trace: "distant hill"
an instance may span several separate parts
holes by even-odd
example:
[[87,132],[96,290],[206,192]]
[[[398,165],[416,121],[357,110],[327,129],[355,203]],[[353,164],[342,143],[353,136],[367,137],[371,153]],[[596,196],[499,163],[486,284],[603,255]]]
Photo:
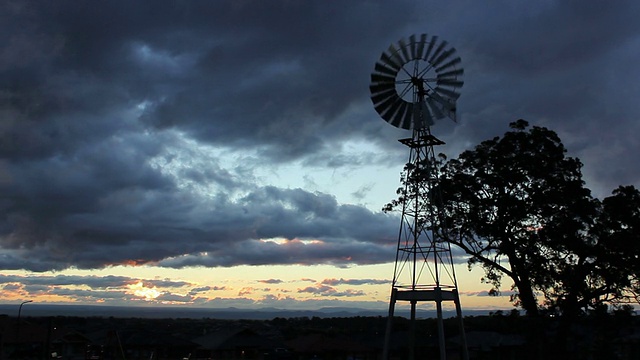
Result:
[[[134,306],[129,307],[119,306],[80,305],[42,304],[33,303],[23,307],[21,317],[63,316],[96,317],[141,318],[194,318],[237,319],[265,320],[279,317],[283,318],[306,317],[319,317],[323,318],[334,317],[379,316],[387,316],[387,309],[373,310],[343,307],[325,308],[314,310],[290,310],[273,308],[251,309],[225,308],[163,307],[156,307]],[[0,313],[16,318],[18,311],[19,304],[0,304]],[[417,315],[420,318],[431,318],[436,316],[435,311],[419,311]],[[489,311],[466,310],[463,315],[470,316],[486,315]],[[455,311],[445,311],[443,316],[447,318],[455,316]],[[406,316],[401,311],[396,310],[396,316]]]

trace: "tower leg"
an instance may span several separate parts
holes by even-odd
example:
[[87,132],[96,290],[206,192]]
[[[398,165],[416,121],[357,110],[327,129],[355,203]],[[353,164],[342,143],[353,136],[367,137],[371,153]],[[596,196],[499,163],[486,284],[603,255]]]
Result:
[[462,314],[460,301],[458,293],[456,289],[454,296],[455,296],[454,302],[456,307],[456,313],[458,320],[459,326],[460,332],[459,330],[461,342],[462,360],[469,360],[468,347],[467,349],[466,333],[464,329],[464,323]]
[[392,330],[392,326],[394,315],[394,311],[396,300],[397,289],[392,288],[391,296],[390,300],[389,309],[386,327],[384,344],[383,347],[383,360],[389,360],[390,343]]
[[410,304],[411,308],[410,319],[410,323],[409,346],[409,360],[415,360],[415,347],[416,343],[415,339],[416,327],[416,301],[411,301]]
[[437,318],[438,332],[439,342],[440,360],[446,360],[445,336],[444,331],[443,321],[442,304],[442,298],[441,289],[437,286],[435,290],[436,299],[435,299],[437,311]]

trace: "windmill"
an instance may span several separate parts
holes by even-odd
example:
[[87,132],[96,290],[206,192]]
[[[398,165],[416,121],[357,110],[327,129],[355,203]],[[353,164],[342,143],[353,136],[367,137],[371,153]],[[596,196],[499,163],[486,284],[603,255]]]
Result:
[[423,34],[418,36],[413,35],[390,46],[376,63],[371,78],[370,91],[374,107],[381,117],[393,126],[412,131],[411,138],[399,139],[401,143],[409,147],[409,159],[403,176],[405,188],[400,192],[402,212],[398,240],[383,355],[383,359],[388,359],[396,301],[410,302],[410,318],[409,359],[415,359],[415,324],[417,303],[423,301],[435,302],[437,312],[438,336],[440,359],[446,359],[442,306],[442,301],[452,301],[455,305],[457,316],[459,320],[462,358],[468,359],[458,290],[450,244],[447,240],[447,230],[442,211],[442,202],[438,189],[438,166],[433,147],[445,143],[432,135],[431,128],[438,120],[446,118],[456,121],[456,102],[459,96],[458,89],[463,85],[461,59],[455,55],[455,49],[436,37]]

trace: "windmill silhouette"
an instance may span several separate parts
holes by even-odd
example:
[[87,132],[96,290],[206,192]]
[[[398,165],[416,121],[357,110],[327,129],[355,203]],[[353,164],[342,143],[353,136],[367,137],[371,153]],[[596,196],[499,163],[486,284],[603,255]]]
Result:
[[419,36],[414,35],[389,47],[376,63],[371,78],[371,97],[374,107],[381,117],[393,126],[412,131],[412,137],[398,140],[409,148],[409,159],[403,175],[404,188],[400,192],[400,199],[397,204],[402,210],[383,353],[383,360],[389,358],[395,308],[398,300],[410,303],[410,317],[409,360],[415,359],[416,335],[415,325],[417,304],[424,301],[435,302],[437,312],[438,340],[440,359],[446,359],[446,353],[442,305],[443,300],[454,302],[460,327],[461,349],[462,358],[468,359],[462,314],[450,243],[447,240],[447,229],[442,210],[442,200],[438,188],[438,162],[433,147],[445,144],[431,133],[431,128],[437,120],[447,118],[456,121],[456,102],[460,95],[458,89],[463,85],[461,59],[455,55],[455,49],[447,46],[447,42],[423,34]]

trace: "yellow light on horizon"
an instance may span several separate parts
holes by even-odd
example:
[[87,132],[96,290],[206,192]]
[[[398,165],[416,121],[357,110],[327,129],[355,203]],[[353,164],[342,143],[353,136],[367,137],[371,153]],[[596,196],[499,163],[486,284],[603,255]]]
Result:
[[149,288],[150,287],[145,287],[143,282],[140,281],[132,285],[128,285],[129,289],[133,290],[133,294],[141,298],[146,301],[150,301],[156,298],[162,294],[155,287]]

